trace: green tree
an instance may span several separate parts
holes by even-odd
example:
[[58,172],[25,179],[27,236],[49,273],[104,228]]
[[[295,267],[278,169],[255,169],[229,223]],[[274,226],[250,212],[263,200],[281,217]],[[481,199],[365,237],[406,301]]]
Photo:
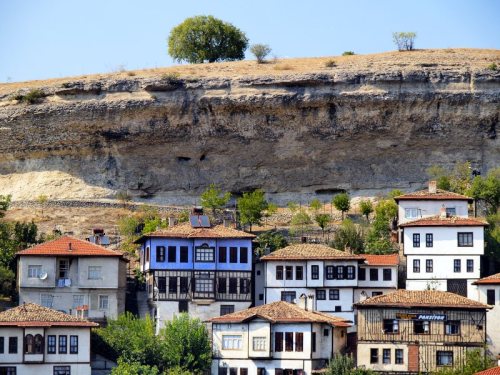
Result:
[[333,240],[331,244],[334,248],[341,250],[351,249],[355,253],[362,253],[364,249],[364,233],[362,227],[356,225],[349,219],[345,219],[342,223],[337,229],[334,234]]
[[472,173],[471,175],[472,170],[471,163],[467,161],[462,163],[458,162],[456,163],[450,177],[450,190],[457,193],[462,194],[467,194],[467,193],[471,187],[472,181]]
[[437,165],[433,165],[427,169],[427,173],[430,179],[436,181],[437,188],[443,190],[447,190],[447,191],[451,190],[451,186],[449,174],[442,166]]
[[226,61],[241,60],[245,57],[244,53],[248,45],[248,40],[243,32],[231,24],[223,21],[212,16],[197,16],[185,19],[182,23],[174,27],[171,31],[168,40],[168,54],[175,60],[179,62],[185,61],[191,63],[196,63]]
[[410,51],[414,49],[415,37],[416,39],[417,34],[414,32],[394,32],[393,35],[393,41],[396,45],[399,51]]
[[198,319],[192,319],[186,312],[178,315],[174,316],[173,320],[167,322],[166,326],[160,331],[163,361],[168,364],[168,367],[178,367],[183,370],[189,371],[193,374],[201,374],[210,368],[212,353],[208,332],[204,324]]
[[310,203],[309,207],[316,213],[320,210],[323,206],[321,202],[318,198],[314,198]]
[[111,375],[160,375],[159,369],[155,366],[143,365],[137,362],[130,363],[125,361],[120,357],[118,360],[118,366],[112,369]]
[[270,49],[269,45],[263,44],[253,44],[250,48],[250,52],[256,57],[258,65],[264,63],[267,56],[271,51],[271,47]]
[[471,186],[468,193],[475,199],[483,201],[485,203],[488,213],[495,214],[500,206],[500,167],[499,167],[489,171],[489,172],[485,178],[481,176],[476,176],[473,180]]
[[472,350],[468,350],[466,353],[465,360],[453,364],[455,365],[451,368],[447,368],[434,372],[434,375],[473,375],[479,372],[494,366],[493,361],[489,357],[484,355],[483,350],[479,349]]
[[258,189],[252,192],[244,193],[242,197],[237,200],[237,204],[240,215],[240,220],[243,225],[250,225],[250,232],[252,229],[252,225],[260,224],[263,216],[263,211],[267,209],[268,203],[265,199],[265,194],[262,190]]
[[331,359],[325,374],[328,375],[368,375],[375,374],[371,370],[361,369],[356,369],[355,362],[351,356],[347,355],[336,355]]
[[350,210],[350,198],[348,194],[346,193],[341,193],[336,195],[332,198],[332,203],[336,209],[341,211],[342,213],[342,220],[344,220],[344,213]]
[[41,215],[43,218],[43,211],[48,200],[48,197],[46,195],[42,194],[37,197],[37,202],[40,204],[41,208]]
[[292,231],[294,233],[300,232],[301,234],[308,229],[308,226],[313,223],[312,222],[311,218],[304,209],[300,209],[292,216],[291,223],[292,227],[294,227]]
[[315,220],[318,225],[322,230],[322,234],[324,238],[324,236],[325,230],[329,222],[330,224],[331,220],[331,216],[328,214],[316,214],[314,217]]
[[4,217],[5,215],[5,213],[8,209],[10,205],[11,201],[11,195],[3,196],[5,195],[0,195],[0,218]]
[[394,245],[391,241],[391,224],[393,220],[397,215],[398,207],[394,199],[386,199],[379,202],[375,208],[375,217],[366,239],[366,252],[369,253],[378,254],[391,253],[395,251]]
[[216,210],[223,209],[227,204],[231,198],[230,192],[224,192],[214,184],[210,184],[210,185],[201,195],[201,204],[204,209],[210,209],[215,217]]
[[260,256],[264,255],[266,251],[272,252],[278,249],[288,246],[288,242],[283,235],[275,230],[270,230],[259,235],[255,240],[257,244],[256,250],[256,254]]
[[374,211],[372,202],[369,200],[361,200],[360,203],[360,210],[363,216],[364,215],[365,216],[368,222],[369,222],[369,215]]
[[11,296],[14,294],[15,290],[15,275],[13,271],[7,267],[3,265],[0,265],[0,295],[5,296]]

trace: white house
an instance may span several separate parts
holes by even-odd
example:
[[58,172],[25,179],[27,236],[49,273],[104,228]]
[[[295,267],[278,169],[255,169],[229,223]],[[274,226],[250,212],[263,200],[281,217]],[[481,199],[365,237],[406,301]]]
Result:
[[474,282],[477,287],[477,297],[475,299],[492,307],[487,313],[487,323],[486,328],[488,349],[494,357],[500,357],[500,273],[498,273],[481,279]]
[[90,338],[91,328],[99,325],[52,309],[35,304],[27,303],[0,313],[0,374],[11,375],[40,375],[44,374],[63,375],[91,375],[90,358]]
[[403,231],[403,245],[407,263],[407,277],[406,288],[410,290],[418,290],[433,289],[453,292],[471,298],[476,297],[475,286],[471,284],[480,278],[480,258],[484,251],[484,227],[489,224],[481,220],[472,218],[448,216],[443,211],[441,215],[423,218],[400,224],[400,227]]
[[213,348],[212,375],[246,375],[251,374],[266,375],[310,375],[315,370],[325,368],[329,359],[335,354],[342,352],[346,345],[347,329],[350,325],[347,321],[341,318],[311,310],[312,303],[306,311],[307,299],[303,298],[301,306],[282,301],[256,307],[211,319],[213,340]]
[[436,186],[436,181],[430,181],[428,189],[405,194],[394,198],[398,205],[398,223],[401,224],[421,218],[440,215],[443,206],[447,215],[448,216],[468,217],[469,204],[474,202],[472,198],[459,194],[439,189]]
[[396,252],[395,254],[380,255],[364,254],[362,256],[365,262],[359,265],[358,276],[358,283],[357,287],[354,291],[354,304],[369,297],[385,294],[396,290],[398,286],[398,276],[399,256]]
[[127,262],[119,252],[70,236],[63,236],[52,241],[46,242],[18,252],[18,274],[17,279],[20,303],[30,302],[35,303],[71,314],[87,317],[92,320],[102,320],[108,317],[115,318],[125,310],[126,276]]

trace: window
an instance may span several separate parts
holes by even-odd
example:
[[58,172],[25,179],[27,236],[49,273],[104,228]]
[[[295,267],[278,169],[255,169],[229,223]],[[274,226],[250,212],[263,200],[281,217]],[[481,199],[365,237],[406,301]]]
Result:
[[189,292],[189,288],[188,277],[181,277],[179,278],[180,284],[180,293],[187,293]]
[[311,341],[312,352],[316,352],[316,332],[312,332]]
[[58,264],[58,278],[60,279],[64,279],[68,278],[69,270],[69,260],[67,259],[59,259]]
[[338,266],[337,265],[336,270],[337,276],[336,274],[337,279],[342,280],[345,278],[344,273],[344,266]]
[[383,292],[377,291],[373,291],[372,293],[372,297],[378,296],[383,294]]
[[285,332],[285,351],[290,352],[291,350],[292,352],[294,347],[293,342],[293,336],[294,336],[293,332]]
[[276,280],[283,280],[283,266],[276,266]]
[[413,247],[416,248],[420,247],[420,235],[419,233],[415,233],[414,235],[413,233]]
[[420,273],[420,261],[419,259],[415,259],[414,261],[413,259],[413,272],[416,273]]
[[66,354],[67,352],[67,336],[65,335],[60,335],[59,338],[59,354]]
[[50,354],[56,354],[56,336],[54,335],[49,335],[47,339],[47,353]]
[[242,336],[240,335],[223,335],[222,338],[222,349],[225,350],[241,350],[242,348]]
[[[158,293],[166,293],[167,282],[166,281],[166,277],[162,276],[159,276],[157,279],[157,283]],[[157,297],[156,295],[155,298]]]
[[329,329],[327,328],[326,327],[323,331],[323,336],[327,337],[328,335],[329,337]]
[[[205,292],[212,293],[214,288],[213,284],[213,280],[207,278],[198,278],[200,279],[195,279],[195,291],[198,292]],[[232,293],[237,293],[237,288],[235,284],[233,290],[231,290],[231,280],[234,280],[230,278],[230,288],[229,292]],[[200,277],[203,277],[203,275],[200,275]],[[238,279],[233,279],[236,281]]]
[[71,335],[70,338],[70,354],[78,354],[78,336],[74,335]]
[[9,337],[9,354],[16,354],[18,351],[18,338],[16,337]]
[[294,303],[294,301],[296,298],[296,292],[294,291],[283,291],[285,292],[281,292],[281,300],[284,301],[291,303]]
[[188,313],[189,309],[189,306],[188,301],[179,301],[178,307],[179,313],[184,313],[182,312]]
[[426,247],[433,247],[433,234],[431,233],[427,233],[426,236]]
[[72,298],[73,301],[72,306],[73,309],[78,307],[84,305],[84,296],[83,294],[79,294],[77,295],[73,295]]
[[159,262],[165,262],[165,247],[163,246],[157,246],[156,249],[156,261]]
[[436,354],[436,362],[438,366],[452,366],[453,364],[453,352],[451,351],[437,351]]
[[264,297],[264,294],[260,293],[259,296],[259,300],[263,301]]
[[326,291],[324,290],[316,290],[316,299],[319,300],[326,300]]
[[383,349],[383,356],[382,360],[383,364],[390,364],[391,362],[391,350],[389,349]]
[[99,295],[98,298],[99,306],[99,310],[107,310],[109,307],[109,299],[107,295]]
[[473,245],[473,233],[471,232],[460,232],[457,234],[458,246],[459,247],[472,247]]
[[266,337],[253,337],[253,351],[266,351]]
[[223,294],[227,293],[227,279],[225,278],[218,278],[218,284],[217,289],[218,293]]
[[283,350],[283,332],[275,332],[275,345],[274,351],[277,352],[282,352]]
[[238,259],[237,260],[238,254],[238,248],[236,247],[230,247],[230,263],[237,263]]
[[358,279],[362,281],[366,280],[366,269],[364,268],[359,268],[358,271]]
[[433,260],[431,259],[427,259],[426,262],[426,272],[428,273],[432,273],[433,271]]
[[145,261],[148,262],[150,261],[150,248],[148,247],[146,247],[145,254]]
[[227,248],[225,247],[219,247],[219,263],[226,263],[227,261]]
[[4,345],[5,345],[4,341],[4,337],[0,337],[0,354],[4,354]]
[[177,251],[176,246],[168,246],[168,262],[171,263],[175,263],[176,261],[176,255]]
[[187,246],[180,246],[180,262],[183,263],[188,263],[189,251]]
[[229,375],[237,375],[238,369],[236,368],[229,368]]
[[399,320],[395,319],[384,319],[383,322],[383,328],[385,333],[398,333],[399,331]]
[[16,375],[16,367],[2,367],[4,366],[0,367],[0,375]]
[[234,312],[235,306],[233,305],[221,305],[220,309],[220,313],[221,317],[223,315],[229,314]]
[[238,279],[236,278],[229,278],[229,293],[233,293],[233,294],[237,293],[237,289]]
[[34,354],[34,339],[33,335],[29,334],[25,336],[25,353],[28,354]]
[[395,349],[395,363],[398,364],[402,364],[404,363],[403,354],[403,349]]
[[285,276],[286,280],[292,280],[293,278],[293,267],[291,266],[286,266],[285,269]]
[[240,247],[240,263],[248,263],[248,248],[246,247]]
[[370,351],[370,363],[373,364],[379,363],[378,362],[378,349],[374,348],[371,348]]
[[414,333],[417,334],[429,334],[430,332],[430,323],[429,321],[425,321],[415,320],[414,323]]
[[454,259],[454,271],[455,273],[460,272],[461,272],[461,260],[459,259]]
[[248,368],[240,368],[239,371],[239,375],[248,375]]
[[198,262],[214,262],[214,250],[213,248],[209,248],[208,245],[204,244],[206,246],[202,246],[195,249],[195,261]]
[[419,210],[416,208],[406,208],[405,211],[405,218],[409,219],[418,218],[419,216]]
[[29,265],[28,268],[28,278],[39,278],[42,272],[42,266],[40,265]]
[[370,269],[370,280],[373,281],[378,281],[378,269]]
[[50,294],[41,294],[40,297],[41,305],[45,307],[52,308],[53,304],[53,300],[54,296]]
[[250,280],[248,279],[240,279],[240,294],[248,294],[250,291]]
[[303,333],[301,332],[296,332],[295,335],[295,351],[298,352],[303,352]]
[[53,369],[53,375],[71,375],[71,370],[70,366],[54,366]]
[[168,278],[169,282],[169,293],[173,294],[177,294],[177,277],[173,276],[175,277],[170,277]]
[[88,269],[88,279],[91,280],[99,280],[103,277],[101,275],[102,267],[100,266],[89,266]]
[[335,272],[334,274],[335,267],[333,266],[326,266],[326,279],[331,280],[335,278]]
[[296,266],[296,280],[303,280],[303,267],[301,266]]
[[340,306],[335,306],[334,308],[335,312],[341,312],[342,311],[342,307]]
[[446,216],[448,217],[452,216],[456,216],[456,208],[454,207],[447,207],[446,210]]
[[391,281],[392,279],[392,270],[390,269],[383,269],[383,280],[386,281]]
[[490,305],[495,305],[495,290],[493,289],[488,289],[487,292],[487,304]]
[[449,320],[445,322],[445,334],[448,335],[456,335],[460,334],[460,321],[456,320]]
[[355,279],[355,267],[353,266],[348,266],[346,267],[347,271],[347,278],[348,280],[352,280]]
[[332,300],[339,300],[339,289],[330,289],[329,292],[329,299]]
[[312,265],[311,268],[311,277],[314,281],[315,280],[319,279],[319,266],[317,265]]
[[473,272],[474,270],[474,260],[472,259],[467,259],[466,268],[467,266],[467,272]]

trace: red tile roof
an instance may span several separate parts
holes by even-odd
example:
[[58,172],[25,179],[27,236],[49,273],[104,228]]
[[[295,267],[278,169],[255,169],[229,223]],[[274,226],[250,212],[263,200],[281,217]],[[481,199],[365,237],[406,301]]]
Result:
[[473,375],[500,375],[500,366],[497,366],[483,371],[477,372]]
[[18,252],[17,255],[22,256],[54,256],[77,257],[83,256],[102,257],[122,257],[121,253],[71,236],[63,236],[54,240],[43,243]]
[[281,249],[279,249],[265,256],[261,257],[261,260],[266,261],[280,261],[285,260],[289,261],[312,260],[355,260],[362,261],[365,257],[332,248],[325,245],[317,244],[294,244]]
[[0,312],[0,326],[34,327],[47,327],[54,326],[77,327],[97,327],[98,324],[45,307],[32,303],[27,303],[2,312]]
[[282,301],[272,303],[255,307],[210,319],[209,322],[216,323],[242,323],[257,318],[264,319],[274,323],[325,323],[337,327],[347,327],[351,326],[350,322],[346,319],[316,311],[308,311],[294,304]]
[[466,217],[460,217],[454,216],[450,217],[442,218],[438,215],[434,216],[426,217],[404,223],[399,225],[401,227],[406,227],[429,226],[488,226],[489,224],[485,221],[479,219]]
[[372,266],[395,266],[399,265],[399,256],[396,252],[395,254],[379,255],[365,254],[361,255],[365,258],[367,265]]
[[219,239],[224,238],[246,238],[251,239],[255,238],[255,235],[242,231],[220,225],[216,225],[209,228],[193,228],[189,222],[185,222],[168,228],[155,231],[144,235],[135,242],[140,243],[146,238],[150,237],[169,238],[201,238],[199,239],[208,238],[215,238]]
[[473,200],[472,198],[467,196],[452,192],[440,189],[436,189],[436,193],[430,193],[428,189],[424,189],[426,190],[422,190],[406,194],[401,195],[394,198],[396,201],[403,200],[466,200],[472,202]]
[[500,284],[500,273],[496,273],[498,274],[491,275],[478,280],[472,283],[472,284],[477,285],[481,285],[486,284],[484,285]]
[[450,308],[473,309],[486,309],[491,307],[481,303],[467,298],[454,293],[441,291],[430,290],[418,291],[399,289],[400,290],[383,295],[372,297],[355,304],[358,308],[367,307],[394,307],[417,308],[427,307],[428,308]]

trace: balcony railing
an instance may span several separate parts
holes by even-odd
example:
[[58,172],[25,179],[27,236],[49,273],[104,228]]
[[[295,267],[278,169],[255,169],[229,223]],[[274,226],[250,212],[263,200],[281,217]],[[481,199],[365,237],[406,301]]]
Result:
[[72,285],[72,279],[70,278],[60,278],[56,280],[56,287],[60,288],[67,287],[71,287]]

